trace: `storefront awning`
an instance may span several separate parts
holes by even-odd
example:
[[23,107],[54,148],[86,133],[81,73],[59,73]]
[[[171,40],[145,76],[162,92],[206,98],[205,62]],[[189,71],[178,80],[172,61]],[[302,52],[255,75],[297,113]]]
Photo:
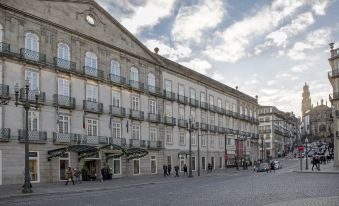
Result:
[[[185,156],[186,157],[190,154],[189,151],[182,151],[178,152],[178,158],[181,156]],[[192,150],[191,152],[192,156],[194,153]]]

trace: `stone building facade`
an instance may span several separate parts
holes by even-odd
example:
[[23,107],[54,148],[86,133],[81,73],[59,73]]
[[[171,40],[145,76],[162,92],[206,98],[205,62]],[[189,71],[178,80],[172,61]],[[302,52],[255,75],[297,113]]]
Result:
[[320,104],[313,108],[309,111],[309,126],[310,132],[309,130],[309,135],[306,135],[308,138],[310,142],[316,141],[327,142],[327,143],[332,142],[333,135],[332,130],[333,119],[332,116],[332,110],[331,108],[327,106],[327,101],[325,105],[322,99]]
[[[252,161],[257,159],[258,124],[257,115],[258,103],[256,99],[150,51],[137,39],[93,0],[69,0],[51,1],[29,0],[25,1],[15,0],[10,1],[0,0],[0,76],[1,90],[0,123],[1,127],[0,146],[0,184],[22,183],[24,167],[24,133],[25,117],[23,108],[15,105],[15,83],[22,89],[28,78],[30,89],[29,97],[34,103],[36,94],[41,106],[37,109],[31,108],[28,114],[30,150],[30,170],[33,182],[47,182],[65,180],[65,170],[68,166],[82,168],[99,176],[101,168],[107,166],[112,168],[113,177],[162,173],[162,164],[180,165],[188,164],[187,152],[189,145],[189,127],[191,128],[192,154],[192,169],[196,172],[199,161],[202,172],[210,162],[215,169],[221,169],[231,163],[236,154],[249,156]],[[130,159],[124,156],[111,155],[116,148],[141,148],[149,152],[146,156]],[[84,154],[80,150],[101,149],[93,155]],[[200,157],[196,156],[199,144]],[[240,145],[239,137],[245,140]],[[55,155],[58,150],[65,152]],[[187,125],[191,118],[191,126]]]
[[293,113],[283,112],[279,110],[273,106],[260,106],[258,111],[259,121],[259,141],[260,159],[267,159],[276,158],[282,156],[292,150],[294,142],[298,139],[298,135],[299,125],[298,120]]
[[332,70],[328,72],[328,77],[333,89],[333,92],[331,96],[330,94],[330,100],[332,104],[333,125],[333,129],[334,157],[334,166],[339,166],[339,123],[338,119],[339,115],[339,48],[334,48],[334,43],[330,43],[330,58],[328,59],[331,69]]

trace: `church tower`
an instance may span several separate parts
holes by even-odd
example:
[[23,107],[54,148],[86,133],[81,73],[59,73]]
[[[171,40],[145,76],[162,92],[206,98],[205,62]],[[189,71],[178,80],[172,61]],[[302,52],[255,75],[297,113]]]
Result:
[[306,82],[305,83],[304,87],[303,85],[302,101],[302,106],[301,110],[302,114],[302,117],[304,117],[305,113],[311,109],[311,101],[309,89],[309,84],[308,86]]

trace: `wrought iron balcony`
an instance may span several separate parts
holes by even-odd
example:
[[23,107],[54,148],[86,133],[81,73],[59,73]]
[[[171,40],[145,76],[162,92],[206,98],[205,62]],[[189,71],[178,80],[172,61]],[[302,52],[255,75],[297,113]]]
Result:
[[226,129],[226,134],[234,134],[234,133],[233,129],[227,128]]
[[119,117],[125,117],[126,115],[126,109],[122,107],[118,107],[114,105],[111,105],[110,108],[110,113],[112,116]]
[[94,145],[105,145],[110,143],[110,139],[109,137],[101,136],[96,136],[84,135],[82,141],[83,144]]
[[176,124],[176,118],[165,116],[164,119],[164,124],[172,126],[175,126]]
[[233,112],[230,110],[226,110],[225,114],[228,116],[231,116],[229,117],[233,116]]
[[10,51],[10,44],[2,42],[0,42],[0,53],[9,53]]
[[131,108],[130,113],[130,117],[131,119],[143,121],[144,119],[144,112],[142,111],[136,110],[132,110]]
[[205,110],[209,109],[208,108],[208,103],[206,102],[200,102],[200,107]]
[[164,90],[163,93],[163,97],[166,99],[173,101],[175,101],[176,97],[175,99],[175,93],[173,92]]
[[147,141],[147,145],[148,149],[162,149],[162,141]]
[[213,112],[217,112],[217,106],[211,105],[209,105],[209,111]]
[[226,133],[226,128],[222,127],[219,126],[218,129],[218,133],[222,134]]
[[148,121],[154,123],[160,123],[161,122],[161,118],[160,114],[148,113]]
[[188,126],[188,121],[183,119],[178,119],[178,127],[185,128],[189,127]]
[[177,98],[178,103],[185,104],[189,103],[188,102],[188,98],[182,95],[178,95],[178,100]]
[[205,123],[200,123],[200,130],[204,131],[208,131],[209,125]]
[[331,58],[338,57],[339,55],[339,48],[331,50]]
[[191,124],[191,128],[194,130],[199,130],[199,124],[200,126],[199,122],[192,122]]
[[189,98],[189,105],[193,107],[198,107],[199,105],[199,104],[198,100],[191,98]]
[[67,96],[56,94],[54,94],[53,97],[53,104],[58,107],[69,109],[75,109],[76,101],[74,97]]
[[0,99],[9,99],[9,87],[8,85],[0,84]]
[[23,48],[20,49],[20,54],[21,58],[28,60],[34,61],[39,63],[46,64],[46,55],[38,52]]
[[0,128],[0,142],[8,142],[10,140],[11,132],[10,128]]
[[131,80],[129,80],[129,85],[131,88],[139,90],[143,90],[144,88],[144,84],[142,82]]
[[[31,102],[36,102],[36,101],[40,104],[45,104],[46,100],[46,96],[45,92],[41,92],[37,90],[29,90],[28,97],[28,101]],[[20,90],[19,97],[20,101],[26,101],[26,90],[25,88],[21,88]]]
[[214,125],[209,125],[209,131],[214,133],[218,131],[218,126]]
[[87,76],[96,78],[102,80],[104,79],[104,71],[99,69],[87,66],[83,66],[83,74]]
[[103,113],[103,103],[96,102],[88,100],[83,100],[83,107],[84,111],[88,112],[97,113],[99,114]]
[[162,95],[161,90],[159,87],[151,86],[152,85],[147,85],[147,89],[148,93],[156,96],[161,96]]
[[53,132],[53,143],[56,144],[78,144],[82,143],[82,136],[81,134],[65,133],[61,133]]
[[145,140],[135,139],[131,139],[129,140],[130,142],[129,146],[132,147],[142,147],[142,148],[146,147],[146,142]]
[[124,77],[113,74],[109,74],[108,77],[108,79],[111,83],[119,85],[125,85],[126,83],[126,78]]
[[[45,131],[28,131],[28,139],[30,143],[35,143],[39,144],[46,143],[47,141],[47,132]],[[19,142],[25,142],[25,131],[27,130],[19,129],[18,133],[19,135]]]
[[233,128],[233,134],[239,135],[240,133],[240,131],[238,130],[234,130]]
[[220,107],[217,107],[217,113],[221,114],[225,114],[225,109]]
[[121,146],[125,146],[126,144],[126,139],[124,138],[110,138],[110,143],[113,144]]
[[328,77],[331,78],[339,77],[339,69],[336,69],[328,72]]
[[232,112],[233,117],[235,118],[239,118],[240,114],[236,112]]
[[55,57],[54,60],[54,65],[59,69],[63,71],[70,72],[75,72],[76,70],[76,63],[71,61]]

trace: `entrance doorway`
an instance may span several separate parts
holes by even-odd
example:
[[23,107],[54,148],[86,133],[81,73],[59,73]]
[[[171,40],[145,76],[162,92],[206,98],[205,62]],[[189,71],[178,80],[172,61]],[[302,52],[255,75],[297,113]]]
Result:
[[31,179],[31,182],[34,183],[40,182],[40,178],[39,161],[39,152],[29,152],[29,171]]
[[94,180],[98,179],[96,178],[101,176],[101,175],[99,167],[99,161],[101,160],[85,160],[82,172],[82,176],[84,181]]
[[67,180],[66,174],[66,170],[67,170],[69,166],[70,168],[69,153],[65,153],[64,155],[59,158],[59,174],[60,180]]

